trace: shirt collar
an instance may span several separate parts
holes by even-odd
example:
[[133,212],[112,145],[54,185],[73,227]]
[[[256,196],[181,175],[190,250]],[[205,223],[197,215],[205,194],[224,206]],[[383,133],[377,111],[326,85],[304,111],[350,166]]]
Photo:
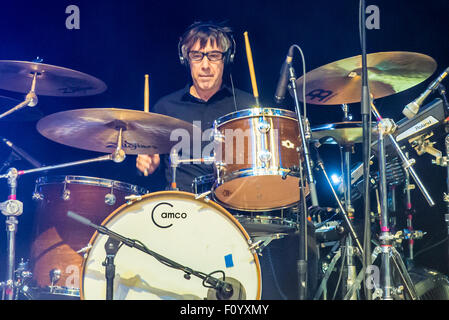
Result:
[[190,83],[184,88],[184,92],[181,97],[181,101],[187,101],[199,103],[209,103],[221,98],[231,96],[232,94],[232,90],[226,85],[222,85],[220,89],[207,101],[202,100],[190,94],[190,89],[191,85]]

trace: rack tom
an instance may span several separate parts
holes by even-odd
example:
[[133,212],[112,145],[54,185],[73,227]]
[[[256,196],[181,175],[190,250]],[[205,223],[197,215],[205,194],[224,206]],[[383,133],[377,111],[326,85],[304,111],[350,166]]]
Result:
[[[219,118],[214,122],[215,163],[216,182],[214,186],[214,199],[227,208],[246,211],[261,211],[272,210],[289,207],[299,202],[300,198],[299,186],[300,182],[298,175],[293,173],[292,168],[299,168],[299,162],[303,161],[302,146],[296,114],[288,110],[268,108],[254,108],[237,111]],[[305,183],[305,195],[309,193],[308,187]]]

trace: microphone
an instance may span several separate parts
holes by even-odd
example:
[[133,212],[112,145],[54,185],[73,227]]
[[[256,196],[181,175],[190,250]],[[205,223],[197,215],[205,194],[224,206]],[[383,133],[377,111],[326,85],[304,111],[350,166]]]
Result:
[[42,167],[42,164],[27,153],[23,150],[17,146],[15,146],[12,142],[5,138],[2,138],[2,141],[16,153],[21,157],[26,160],[36,168],[38,168]]
[[242,283],[236,279],[231,277],[226,277],[226,281],[218,280],[220,279],[215,279],[215,281],[209,281],[212,282],[217,282],[212,284],[214,288],[210,288],[207,293],[207,300],[246,300],[246,291]]
[[420,107],[423,103],[426,98],[435,90],[436,90],[443,79],[448,75],[449,71],[449,66],[437,79],[433,81],[423,93],[417,98],[405,106],[405,107],[402,112],[405,116],[409,119],[413,118],[418,112]]
[[288,51],[288,53],[280,71],[280,76],[276,89],[274,97],[276,103],[279,104],[284,100],[289,78],[288,68],[291,63],[293,59],[293,52],[294,46],[291,46]]

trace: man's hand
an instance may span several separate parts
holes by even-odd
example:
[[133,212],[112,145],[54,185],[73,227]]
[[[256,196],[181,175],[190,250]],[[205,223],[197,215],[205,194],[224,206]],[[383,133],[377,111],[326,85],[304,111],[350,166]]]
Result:
[[143,173],[146,176],[153,173],[158,167],[160,164],[160,158],[159,154],[150,155],[144,154],[139,154],[137,157],[136,161],[136,165],[137,169]]

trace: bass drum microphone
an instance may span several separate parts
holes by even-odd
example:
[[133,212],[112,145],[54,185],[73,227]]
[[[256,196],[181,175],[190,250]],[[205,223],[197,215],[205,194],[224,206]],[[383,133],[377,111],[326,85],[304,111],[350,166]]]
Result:
[[221,290],[217,290],[213,288],[210,288],[207,293],[207,300],[246,300],[246,291],[242,283],[236,279],[231,277],[226,277],[226,283],[230,284],[232,287],[232,292],[230,296],[228,297],[222,295]]

